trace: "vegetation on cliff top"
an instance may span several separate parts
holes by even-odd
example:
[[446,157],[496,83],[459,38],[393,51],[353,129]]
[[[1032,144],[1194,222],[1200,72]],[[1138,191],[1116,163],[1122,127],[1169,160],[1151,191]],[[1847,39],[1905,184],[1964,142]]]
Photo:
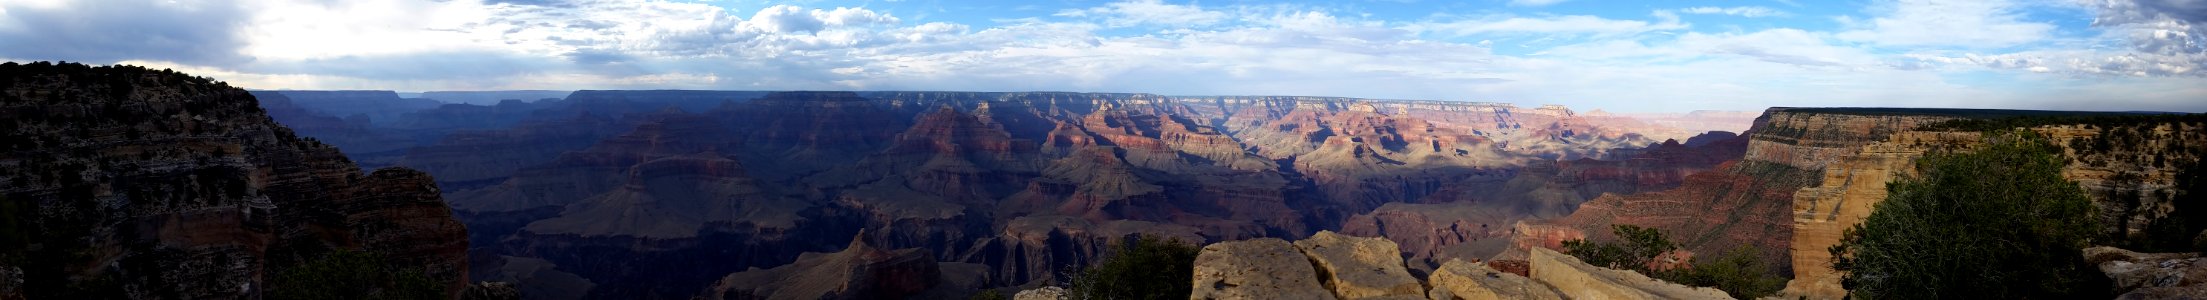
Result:
[[385,258],[371,253],[348,250],[338,250],[306,264],[283,272],[271,280],[271,288],[266,295],[270,299],[306,299],[329,300],[352,299],[447,299],[443,287],[418,270],[392,267]]
[[1934,152],[1916,161],[1918,174],[1902,177],[1888,184],[1889,198],[1878,204],[1865,222],[1846,231],[1840,244],[1831,248],[1834,269],[1847,272],[1841,282],[1855,297],[1871,299],[1890,298],[2070,299],[2103,297],[2099,275],[2081,261],[2081,250],[2099,229],[2093,204],[2079,185],[2060,176],[2064,161],[2059,150],[2028,131],[2013,131],[1988,136],[1988,143],[1972,152]]
[[2077,124],[2101,127],[2132,124],[2177,122],[2186,123],[2207,122],[2207,114],[2121,114],[2111,113],[2089,114],[2078,114],[2072,112],[2066,115],[2029,115],[1995,118],[1959,119],[1936,122],[1919,126],[1918,130],[1935,131],[1964,131],[1993,132],[2021,128],[2027,128],[2052,125],[2066,125]]
[[1076,299],[1185,299],[1192,291],[1194,262],[1201,249],[1180,240],[1144,235],[1123,243],[1102,261],[1091,266],[1074,276],[1069,284],[1069,295]]
[[1753,249],[1744,245],[1707,260],[1697,259],[1689,266],[1659,270],[1653,266],[1665,264],[1663,255],[1678,249],[1677,244],[1669,240],[1658,229],[1619,224],[1613,226],[1613,233],[1620,238],[1617,243],[1598,243],[1581,239],[1562,242],[1566,252],[1590,265],[1637,271],[1662,280],[1693,286],[1716,288],[1741,299],[1754,299],[1774,294],[1782,288],[1786,279],[1770,275],[1771,266],[1756,256]]

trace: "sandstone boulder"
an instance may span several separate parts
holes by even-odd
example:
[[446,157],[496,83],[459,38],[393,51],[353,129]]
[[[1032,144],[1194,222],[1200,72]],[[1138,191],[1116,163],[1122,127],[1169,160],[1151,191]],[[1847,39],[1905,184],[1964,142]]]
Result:
[[2120,294],[2117,299],[2192,299],[2207,298],[2207,285],[2200,284],[2207,281],[2207,261],[2199,257],[2199,253],[2143,253],[2105,246],[2084,249],[2084,257],[2087,262],[2094,264],[2114,283],[2114,292]]
[[1573,299],[1733,299],[1723,291],[1710,288],[1696,288],[1657,280],[1632,271],[1609,269],[1588,265],[1575,258],[1549,249],[1536,247],[1531,250],[1530,258],[1532,278],[1554,287],[1566,297]]
[[1016,293],[1013,298],[1015,300],[1057,300],[1068,299],[1067,291],[1064,288],[1052,286],[1047,286],[1039,288],[1026,290]]
[[1295,242],[1296,248],[1302,251],[1317,270],[1323,283],[1338,297],[1348,299],[1392,298],[1412,298],[1424,296],[1425,292],[1422,284],[1408,273],[1397,245],[1388,239],[1346,236],[1329,231],[1322,231],[1309,238]]
[[[1193,288],[1189,299],[1240,299],[1261,298],[1284,299],[1335,299],[1333,294],[1327,291],[1307,258],[1288,242],[1273,237],[1211,244],[1202,249],[1195,262]],[[1016,299],[1026,299],[1031,290],[1020,293]]]
[[1549,300],[1562,299],[1560,294],[1546,285],[1523,276],[1497,270],[1480,263],[1470,263],[1460,260],[1452,259],[1444,263],[1429,276],[1432,288],[1428,295],[1430,299],[1440,300],[1461,299],[1479,300],[1484,299],[1510,299]]

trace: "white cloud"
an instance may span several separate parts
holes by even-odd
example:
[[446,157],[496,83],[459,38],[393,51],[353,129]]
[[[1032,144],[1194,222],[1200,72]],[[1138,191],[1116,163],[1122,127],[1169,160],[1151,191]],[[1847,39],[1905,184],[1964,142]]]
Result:
[[[1207,7],[1135,0],[1059,11],[1060,18],[1011,19],[990,25],[924,22],[866,8],[774,6],[754,11],[733,11],[696,2],[579,0],[546,3],[409,0],[342,2],[242,0],[244,24],[159,23],[234,29],[194,31],[219,39],[233,32],[237,47],[221,49],[120,49],[109,57],[211,76],[252,88],[449,90],[458,89],[817,89],[1148,92],[1170,94],[1286,94],[1570,104],[1619,111],[1683,109],[1755,109],[1771,106],[1917,106],[2066,108],[2065,99],[2088,99],[2143,109],[2199,108],[2201,61],[2199,16],[2160,0],[2096,0],[2093,7],[2104,33],[2071,47],[2042,43],[2049,31],[2018,37],[1977,37],[1997,31],[2032,33],[2035,24],[2015,14],[2013,6],[1893,2],[1840,32],[1779,28],[1695,32],[1678,14],[1780,16],[1786,12],[1758,7],[1699,7],[1657,11],[1647,21],[1583,15],[1437,15],[1421,21],[1377,20],[1356,11],[1280,5]],[[24,6],[19,0],[0,0],[8,16],[125,2],[55,2]],[[44,29],[59,25],[0,18],[0,43],[11,44],[9,26]],[[1955,71],[2015,77],[1996,83],[1950,81]],[[52,59],[20,47],[0,47],[0,57]],[[1906,29],[1947,30],[1944,42],[1893,31]],[[1158,28],[1141,34],[1116,34],[1141,25]],[[85,27],[82,32],[127,32],[106,27]],[[206,2],[178,9],[220,10]],[[1963,25],[1924,25],[1925,20],[1943,20]],[[103,43],[61,40],[91,48]]]
[[2142,76],[2207,76],[2207,2],[2174,0],[2096,0],[2086,2],[2097,14],[2093,26],[2108,30],[2109,39],[2127,40],[2130,44],[2130,51],[2094,58],[2078,59],[2071,64],[2082,72]]
[[1583,15],[1570,15],[1568,16],[1534,17],[1492,17],[1444,22],[1414,24],[1408,27],[1415,30],[1463,36],[1490,34],[1510,35],[1573,34],[1616,35],[1634,34],[1652,31],[1686,29],[1687,25],[1670,18],[1654,23],[1637,20],[1622,20]]
[[1867,21],[1867,24],[1854,24],[1860,28],[1839,33],[1838,37],[1845,40],[1886,46],[1907,47],[1939,47],[1994,48],[2014,46],[2046,39],[2056,27],[2051,24],[2027,21],[2019,11],[2022,4],[2009,0],[1960,1],[1928,0],[1886,0],[1875,5],[1878,16]]
[[1726,7],[1720,7],[1704,6],[1674,10],[1678,13],[1699,14],[1712,14],[1729,15],[1752,18],[1769,17],[1778,17],[1789,16],[1789,14],[1783,11],[1766,7],[1756,6]]
[[1508,5],[1517,6],[1546,6],[1568,1],[1570,0],[1510,0]]
[[1062,10],[1054,15],[1064,17],[1090,17],[1102,19],[1106,25],[1114,27],[1124,27],[1148,25],[1175,27],[1191,27],[1217,24],[1228,19],[1228,15],[1223,12],[1206,10],[1194,5],[1182,5],[1166,4],[1158,0],[1133,0],[1110,3],[1099,7]]

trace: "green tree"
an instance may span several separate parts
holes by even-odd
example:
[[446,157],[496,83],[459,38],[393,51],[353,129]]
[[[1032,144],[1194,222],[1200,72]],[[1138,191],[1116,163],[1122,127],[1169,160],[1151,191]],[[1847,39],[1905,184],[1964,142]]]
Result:
[[1660,273],[1656,277],[1682,284],[1693,286],[1714,287],[1740,299],[1754,299],[1775,294],[1784,287],[1785,279],[1770,274],[1771,267],[1757,256],[1753,248],[1743,245],[1706,260],[1697,258],[1690,267]]
[[383,258],[371,253],[349,250],[338,250],[306,264],[282,272],[270,283],[272,288],[266,293],[267,299],[325,299],[330,300],[357,299],[446,299],[444,287],[417,270],[393,267]]
[[1562,242],[1566,252],[1591,265],[1641,272],[1651,277],[1685,285],[1716,288],[1741,299],[1751,299],[1771,295],[1783,288],[1784,279],[1773,275],[1771,267],[1756,256],[1752,247],[1742,246],[1707,260],[1696,259],[1689,266],[1667,270],[1650,269],[1649,265],[1664,254],[1678,249],[1677,244],[1669,240],[1658,229],[1619,224],[1611,226],[1614,234],[1619,237],[1619,243],[1599,243],[1582,239]]
[[1069,294],[1076,299],[1184,299],[1192,292],[1193,264],[1199,249],[1187,243],[1174,239],[1145,235],[1123,243],[1110,255],[1102,261],[1089,267],[1074,277],[1070,285]]
[[1834,268],[1848,272],[1841,281],[1856,297],[1870,299],[1888,298],[2061,299],[2102,297],[2097,280],[2104,280],[2080,259],[2082,249],[2099,228],[2091,201],[2077,184],[2064,179],[2059,174],[2064,162],[2056,148],[2026,130],[1987,134],[1988,143],[1975,151],[1933,153],[1916,161],[1918,174],[1899,178],[1888,184],[1888,200],[1877,204],[1865,222],[1846,231],[1840,244],[1831,248]]
[[1631,225],[1618,224],[1612,226],[1613,232],[1619,239],[1620,243],[1597,243],[1582,239],[1562,242],[1565,251],[1589,264],[1615,269],[1625,269],[1649,273],[1648,265],[1661,255],[1677,249],[1676,244],[1667,239],[1659,230]]

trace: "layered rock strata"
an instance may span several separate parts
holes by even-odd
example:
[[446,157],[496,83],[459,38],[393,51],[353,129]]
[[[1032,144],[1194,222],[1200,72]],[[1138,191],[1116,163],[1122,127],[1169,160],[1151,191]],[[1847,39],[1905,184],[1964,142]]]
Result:
[[338,251],[362,251],[383,259],[395,269],[422,273],[456,297],[467,286],[466,229],[453,219],[432,178],[422,173],[397,168],[365,174],[334,147],[299,137],[270,118],[247,91],[205,78],[128,66],[99,67],[42,63],[0,65],[0,115],[6,115],[7,142],[0,161],[10,172],[0,173],[1,213],[24,217],[23,232],[0,233],[27,243],[0,249],[13,259],[0,260],[1,279],[19,281],[21,295],[35,299],[104,298],[257,298],[271,290],[313,288],[288,285],[279,274]]

